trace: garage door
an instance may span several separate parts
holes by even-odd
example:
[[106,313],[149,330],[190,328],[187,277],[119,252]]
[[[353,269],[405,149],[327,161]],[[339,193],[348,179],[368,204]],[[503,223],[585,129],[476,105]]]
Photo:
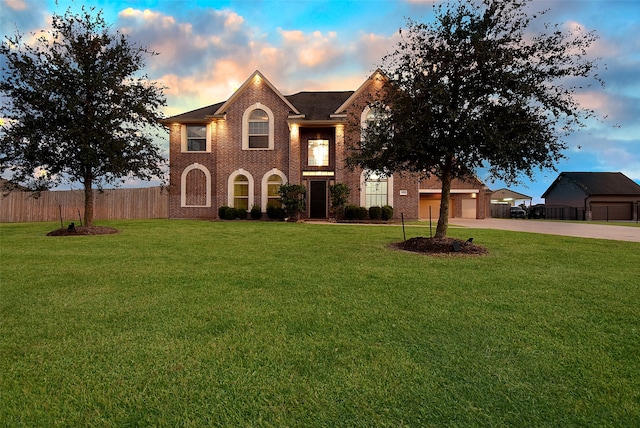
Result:
[[591,207],[592,213],[592,220],[606,221],[625,220],[633,220],[633,203],[592,203]]
[[462,218],[473,219],[477,218],[476,217],[476,199],[472,199],[468,198],[469,199],[463,199],[461,200],[462,212]]
[[420,197],[419,214],[419,218],[425,220],[430,220],[428,219],[436,220],[439,218],[440,202],[440,195],[426,194],[421,194]]

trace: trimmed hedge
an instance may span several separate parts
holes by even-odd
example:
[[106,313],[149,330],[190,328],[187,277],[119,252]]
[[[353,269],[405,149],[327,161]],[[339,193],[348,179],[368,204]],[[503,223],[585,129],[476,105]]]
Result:
[[257,205],[253,205],[251,210],[250,213],[251,218],[255,220],[260,219],[262,216],[262,214],[260,206],[256,204]]
[[345,208],[345,216],[346,220],[366,220],[368,217],[368,212],[367,208],[354,205],[347,205]]
[[381,219],[386,221],[387,220],[391,220],[393,217],[393,207],[389,206],[390,205],[386,205],[381,208]]
[[368,212],[370,220],[380,220],[382,217],[382,208],[378,206],[373,206],[371,207],[370,207]]
[[275,205],[268,205],[267,208],[267,216],[269,219],[278,220],[284,220],[284,219],[286,215],[285,210],[283,207]]

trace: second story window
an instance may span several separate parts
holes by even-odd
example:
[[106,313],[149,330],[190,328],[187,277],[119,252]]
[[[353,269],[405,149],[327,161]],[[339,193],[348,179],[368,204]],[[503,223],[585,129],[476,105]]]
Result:
[[249,148],[269,148],[269,118],[266,112],[261,109],[254,109],[249,116]]
[[206,129],[206,125],[194,125],[196,126],[188,125],[186,130],[187,136],[187,151],[207,151],[207,146],[206,142],[207,140]]
[[275,144],[275,118],[273,112],[265,105],[260,103],[256,103],[247,107],[243,114],[242,121],[242,150],[274,150]]
[[315,140],[308,140],[308,166],[329,166],[329,140],[321,139]]

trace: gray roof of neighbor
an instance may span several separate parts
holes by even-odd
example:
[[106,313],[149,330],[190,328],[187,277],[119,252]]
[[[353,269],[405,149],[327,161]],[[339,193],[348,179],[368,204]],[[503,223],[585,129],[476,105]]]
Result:
[[[327,120],[331,119],[330,115],[334,113],[355,91],[334,91],[330,92],[301,92],[284,97],[303,114],[305,115],[304,120]],[[163,120],[163,122],[200,121],[205,121],[207,116],[213,115],[225,102],[221,102],[215,104],[173,116]]]
[[582,188],[587,195],[636,195],[640,196],[640,185],[635,182],[620,172],[562,172],[550,187],[545,192],[542,196],[544,198],[549,192],[563,177],[571,181]]

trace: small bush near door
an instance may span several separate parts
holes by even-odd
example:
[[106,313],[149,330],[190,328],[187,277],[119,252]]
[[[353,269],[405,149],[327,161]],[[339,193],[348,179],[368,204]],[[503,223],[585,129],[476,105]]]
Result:
[[267,216],[269,219],[276,220],[284,220],[285,216],[285,211],[282,207],[275,204],[269,204],[267,207]]

